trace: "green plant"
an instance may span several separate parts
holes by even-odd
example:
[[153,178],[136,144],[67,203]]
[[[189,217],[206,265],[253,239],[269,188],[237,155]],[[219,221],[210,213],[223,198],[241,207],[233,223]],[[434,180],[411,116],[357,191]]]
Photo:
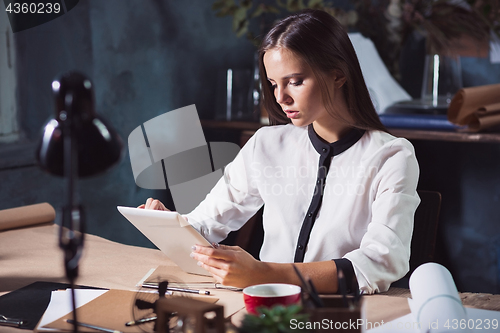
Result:
[[464,50],[487,48],[490,31],[500,36],[500,2],[495,0],[356,0],[351,0],[360,18],[356,27],[364,36],[370,38],[376,46],[379,53],[392,74],[398,79],[398,68],[400,53],[403,46],[408,37],[415,32],[420,36],[426,38],[430,52],[458,54]]
[[212,7],[218,17],[233,16],[232,28],[238,37],[246,35],[257,47],[261,37],[275,20],[306,8],[320,9],[330,13],[346,28],[353,28],[372,40],[387,67],[395,77],[399,79],[399,59],[402,48],[407,38],[415,31],[426,37],[431,48],[439,52],[457,53],[456,49],[487,49],[491,31],[500,39],[500,0],[349,0],[349,4],[342,0],[342,8],[334,6],[334,1],[320,0],[216,0]]
[[[212,8],[218,17],[233,16],[232,28],[238,38],[244,35],[258,46],[259,41],[259,37],[266,29],[270,22],[284,16],[307,8],[323,10],[335,17],[345,26],[353,26],[357,20],[357,15],[354,10],[346,11],[333,6],[333,1],[315,0],[310,0],[306,1],[302,0],[267,0],[241,0],[237,2],[234,0],[217,0],[213,3]],[[251,21],[257,21],[257,24],[252,25]]]
[[307,314],[300,313],[302,307],[298,305],[293,305],[286,307],[281,305],[277,305],[270,309],[262,307],[257,309],[258,315],[246,315],[239,330],[240,333],[279,333],[306,332],[308,331],[297,329],[292,329],[291,324],[292,319],[296,323],[305,323],[309,317]]

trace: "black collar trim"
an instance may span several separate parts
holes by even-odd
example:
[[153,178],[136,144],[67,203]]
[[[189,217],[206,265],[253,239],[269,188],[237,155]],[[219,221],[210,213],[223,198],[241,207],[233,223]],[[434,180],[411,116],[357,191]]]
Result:
[[315,132],[312,123],[308,127],[308,134],[311,142],[317,152],[321,155],[330,154],[330,151],[333,151],[332,157],[333,156],[340,154],[348,149],[358,141],[364,134],[365,130],[354,128],[350,130],[347,134],[338,140],[332,143],[327,143]]

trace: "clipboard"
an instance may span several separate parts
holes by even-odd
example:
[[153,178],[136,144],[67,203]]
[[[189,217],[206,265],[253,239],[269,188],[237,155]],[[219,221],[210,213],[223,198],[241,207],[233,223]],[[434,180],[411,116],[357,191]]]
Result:
[[211,276],[211,274],[197,264],[196,260],[190,257],[192,250],[192,246],[197,244],[207,246],[213,245],[207,240],[177,212],[153,210],[142,209],[129,207],[117,206],[118,211],[129,221],[157,247],[185,272],[200,275]]

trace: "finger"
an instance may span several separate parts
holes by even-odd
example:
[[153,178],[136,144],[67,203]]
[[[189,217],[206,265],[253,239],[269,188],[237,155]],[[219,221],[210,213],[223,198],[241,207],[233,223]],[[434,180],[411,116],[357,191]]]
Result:
[[235,251],[240,250],[242,249],[238,246],[231,246],[222,244],[218,244],[218,248],[225,250],[230,250]]
[[224,281],[224,280],[223,276],[225,275],[223,271],[219,269],[205,264],[201,262],[198,262],[198,265],[207,271],[212,274],[212,275],[215,279],[217,283],[221,283],[221,285]]
[[165,210],[162,208],[164,208],[162,203],[159,200],[155,199],[151,202],[151,209],[158,210]]
[[228,271],[228,266],[226,262],[220,260],[207,257],[203,258],[198,258],[201,260],[198,260],[197,265],[201,266],[202,267],[211,273],[223,279],[227,275]]
[[145,205],[145,209],[152,209],[151,206],[152,201],[153,203],[153,197],[152,199],[151,197],[147,199]]
[[233,255],[232,251],[228,251],[223,249],[214,249],[213,247],[197,245],[193,247],[194,252],[193,253],[201,254],[207,256],[218,259],[228,260],[232,260],[234,258]]
[[158,208],[158,210],[171,211],[165,207],[165,206],[161,201],[157,200],[156,200],[158,206],[157,210]]
[[149,198],[148,198],[145,205],[145,209],[158,210],[169,211],[163,204],[162,202],[157,199]]
[[229,267],[229,262],[225,260],[216,258],[202,254],[192,253],[192,257],[196,260],[209,266],[228,271]]
[[142,204],[136,208],[143,209],[145,208],[145,204]]

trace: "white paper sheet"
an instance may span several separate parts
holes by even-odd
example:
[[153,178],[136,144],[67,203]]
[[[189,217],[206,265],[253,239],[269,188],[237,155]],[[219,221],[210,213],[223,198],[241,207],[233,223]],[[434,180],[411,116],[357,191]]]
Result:
[[350,33],[349,37],[353,45],[361,67],[362,73],[369,91],[371,98],[378,114],[384,113],[386,108],[397,102],[411,100],[411,96],[399,85],[389,72],[379,55],[373,43],[370,39],[366,38],[359,33]]
[[500,327],[500,312],[468,308],[464,308],[461,301],[456,286],[450,273],[445,267],[436,263],[427,263],[420,266],[412,273],[409,283],[412,299],[407,299],[412,313],[376,328],[368,329],[369,333],[394,332],[432,333],[459,332],[463,333],[482,332],[498,332]]
[[500,38],[493,32],[491,32],[490,43],[490,61],[493,65],[494,64],[500,63]]
[[[434,328],[429,328],[430,324],[440,320],[453,319],[460,321],[466,320],[467,316],[451,274],[445,267],[436,263],[427,263],[418,267],[411,276],[409,284],[412,297],[408,301],[414,321],[422,324],[421,333],[427,332],[434,333],[449,331],[442,327]],[[461,331],[465,333],[471,332],[465,328]]]
[[[54,329],[44,328],[42,327],[64,316],[73,311],[72,306],[71,289],[67,289],[65,290],[59,290],[51,292],[51,299],[47,308],[38,325],[37,330],[46,332],[57,331]],[[75,289],[75,294],[76,306],[77,308],[89,302],[107,292],[107,290],[85,289]]]

